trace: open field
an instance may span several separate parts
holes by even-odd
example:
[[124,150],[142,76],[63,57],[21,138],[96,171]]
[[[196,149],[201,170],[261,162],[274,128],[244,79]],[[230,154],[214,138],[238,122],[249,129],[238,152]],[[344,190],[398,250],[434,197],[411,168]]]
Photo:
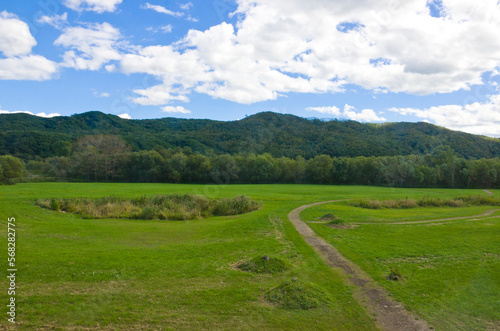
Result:
[[[286,218],[292,209],[312,202],[355,198],[448,197],[472,194],[487,194],[481,190],[399,189],[351,186],[282,185],[212,185],[32,183],[0,187],[0,223],[5,232],[8,217],[16,217],[17,290],[16,295],[18,329],[70,329],[75,328],[135,330],[140,329],[292,329],[374,330],[376,325],[352,296],[352,290],[336,272],[325,265],[320,258],[303,240]],[[489,218],[478,221],[461,220],[434,225],[361,225],[353,229],[334,229],[318,223],[308,223],[314,230],[338,248],[343,255],[358,264],[408,308],[417,313],[437,329],[494,329],[499,324],[500,270],[500,218]],[[35,206],[34,199],[118,196],[127,198],[172,193],[193,193],[215,198],[231,198],[244,194],[262,204],[262,208],[248,214],[183,221],[130,220],[126,219],[83,219],[78,215],[57,212]],[[305,221],[313,221],[330,211],[348,221],[389,222],[423,220],[480,214],[495,207],[480,207],[402,210],[372,210],[350,207],[341,202],[306,209],[301,216]],[[272,290],[288,285],[295,276],[301,284],[311,284],[321,304],[310,310],[284,308],[267,300]],[[283,260],[290,267],[281,273],[261,274],[242,271],[236,267],[239,263],[264,255]],[[386,275],[397,264],[403,277],[400,281],[388,281]],[[3,307],[0,328],[10,327]],[[4,255],[6,266],[7,252],[6,235],[2,235]],[[7,290],[0,291],[0,301],[8,303]],[[2,288],[7,288],[7,281],[2,279]]]

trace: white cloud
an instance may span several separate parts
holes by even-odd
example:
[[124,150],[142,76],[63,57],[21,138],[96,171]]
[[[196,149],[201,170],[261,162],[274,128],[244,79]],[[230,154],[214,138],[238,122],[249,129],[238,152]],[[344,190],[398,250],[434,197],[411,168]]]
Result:
[[95,92],[92,94],[96,97],[106,98],[111,96],[110,95],[108,92],[104,92],[98,93],[100,92]]
[[168,33],[172,32],[173,26],[169,24],[167,25],[161,26],[156,28],[150,27],[149,27],[145,30],[155,33],[161,32],[162,33]]
[[67,25],[67,13],[65,13],[61,15],[47,16],[42,16],[37,19],[37,22],[41,24],[48,24],[56,28],[57,29],[61,29],[65,26]]
[[125,113],[124,114],[116,115],[119,117],[123,119],[127,119],[130,120],[131,118],[131,116],[129,114]]
[[137,103],[159,105],[175,99],[175,94],[182,95],[182,99],[187,99],[186,95],[194,91],[210,95],[215,98],[220,98],[246,104],[264,100],[276,99],[280,92],[319,92],[336,91],[340,83],[302,77],[293,77],[272,67],[270,62],[264,59],[256,61],[253,46],[238,43],[233,25],[223,23],[203,32],[191,30],[181,43],[168,46],[152,46],[139,49],[136,54],[126,54],[121,61],[121,70],[126,73],[149,73],[162,79],[164,83],[148,89],[134,91],[144,97],[133,99]]
[[[162,89],[165,95],[180,87],[186,97],[193,91],[228,100],[246,104],[275,99],[281,94],[290,92],[309,93],[340,92],[345,84],[354,84],[369,90],[408,93],[420,95],[452,92],[482,83],[481,75],[500,66],[500,39],[496,36],[500,30],[500,7],[497,0],[484,0],[477,4],[464,0],[443,0],[442,18],[431,17],[427,2],[422,0],[394,1],[390,2],[379,0],[355,2],[316,0],[239,0],[235,16],[239,19],[236,25],[222,23],[204,31],[191,30],[182,41],[173,45],[153,46],[168,49],[164,54],[148,54],[148,47],[142,48],[121,63],[125,72],[148,72],[163,80],[163,83],[153,88],[156,96]],[[148,4],[142,7],[173,15],[181,16],[161,6]],[[369,109],[357,115],[348,113],[357,118],[377,118]],[[178,66],[203,68],[184,74],[174,68]],[[143,92],[138,100],[144,103],[148,96]],[[158,66],[158,71],[152,72],[152,63]],[[182,82],[182,75],[189,82]]]
[[147,4],[141,6],[142,9],[151,9],[159,13],[161,13],[176,17],[181,17],[185,14],[184,13],[180,12],[175,12],[166,8],[162,6],[156,5],[152,5],[148,3],[145,3]]
[[0,50],[6,57],[10,57],[26,55],[30,53],[32,49],[37,43],[35,39],[31,34],[28,25],[16,16],[5,11],[1,11],[0,14]]
[[344,108],[343,115],[344,116],[352,120],[362,122],[377,122],[386,121],[386,119],[377,115],[373,109],[364,109],[360,112],[356,112],[356,109],[352,106],[346,104]]
[[193,17],[189,15],[190,16],[186,17],[187,22],[188,21],[197,22],[200,20],[197,18]]
[[171,113],[178,113],[187,114],[191,113],[191,111],[184,108],[185,107],[179,106],[164,106],[166,107],[162,107],[162,112]]
[[187,2],[189,3],[181,4],[180,7],[182,10],[188,10],[193,7],[193,3],[191,2]]
[[16,16],[3,10],[0,14],[0,51],[7,58],[0,58],[0,80],[38,80],[38,81],[51,79],[58,69],[58,65],[54,62],[47,59],[43,56],[32,54],[32,49],[37,43],[35,39],[30,33],[28,25]]
[[374,110],[370,109],[364,109],[360,112],[356,111],[355,107],[346,104],[342,112],[338,107],[334,106],[318,107],[309,107],[305,109],[308,111],[314,111],[319,112],[323,114],[338,116],[342,116],[350,119],[355,121],[364,122],[375,122],[386,121],[386,119],[377,115]]
[[121,4],[123,0],[64,0],[63,3],[66,7],[79,12],[84,11],[93,11],[99,13],[110,12],[114,12],[119,4]]
[[27,111],[8,111],[0,109],[0,114],[12,114],[23,113],[27,114],[41,117],[48,118],[59,116],[63,116],[61,114],[57,113],[51,113],[47,114],[43,112],[35,114],[31,112]]
[[29,80],[42,81],[51,79],[57,71],[58,67],[56,63],[49,60],[42,56],[36,55],[25,55],[27,56],[16,57],[4,59],[0,59],[0,80]]
[[63,34],[54,43],[72,50],[66,51],[63,56],[63,66],[70,67],[80,70],[98,70],[104,65],[114,60],[121,60],[121,55],[119,49],[122,45],[120,40],[121,36],[119,30],[115,28],[108,23],[96,23],[89,24],[85,27],[70,27],[65,29]]
[[335,106],[329,106],[331,107],[326,106],[328,107],[309,107],[305,109],[308,111],[315,111],[320,113],[338,116],[342,115],[339,108]]
[[390,111],[405,115],[412,115],[451,129],[462,131],[474,134],[478,134],[495,137],[500,137],[500,95],[494,95],[486,102],[477,102],[466,105],[448,105],[432,107],[426,109],[406,108],[391,108]]

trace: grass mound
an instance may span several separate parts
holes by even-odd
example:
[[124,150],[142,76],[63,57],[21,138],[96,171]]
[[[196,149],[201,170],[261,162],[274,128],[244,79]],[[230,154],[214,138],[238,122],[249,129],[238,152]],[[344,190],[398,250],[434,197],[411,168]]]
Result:
[[327,304],[331,301],[328,294],[313,284],[301,281],[294,277],[292,280],[288,281],[269,291],[265,295],[265,299],[270,302],[276,304],[281,308],[288,309],[307,310],[317,308],[323,305]]
[[407,199],[375,200],[370,200],[368,199],[348,202],[348,204],[352,206],[370,209],[380,209],[384,208],[393,209],[405,209],[423,207],[456,207],[479,206],[500,206],[500,198],[478,195],[480,196],[464,196],[448,199],[433,198],[428,196],[417,199]]
[[391,267],[391,269],[389,275],[386,277],[390,280],[395,281],[397,281],[404,277],[403,276],[399,268],[400,267],[394,266],[396,267]]
[[39,199],[35,201],[37,205],[51,210],[69,212],[77,214],[81,214],[83,218],[99,219],[104,218],[115,218],[173,220],[186,220],[204,218],[214,216],[224,216],[241,214],[253,211],[259,208],[260,204],[245,196],[240,196],[230,199],[228,198],[217,200],[197,195],[187,194],[182,195],[176,194],[171,195],[143,196],[133,199],[128,199],[112,196],[108,197],[96,198],[49,199],[43,200]]
[[262,273],[271,274],[277,274],[285,271],[289,269],[288,264],[281,260],[276,258],[269,257],[265,255],[261,257],[260,256],[239,265],[238,268],[245,271],[262,274]]
[[320,217],[320,220],[329,221],[333,221],[338,219],[338,217],[332,213],[328,213]]

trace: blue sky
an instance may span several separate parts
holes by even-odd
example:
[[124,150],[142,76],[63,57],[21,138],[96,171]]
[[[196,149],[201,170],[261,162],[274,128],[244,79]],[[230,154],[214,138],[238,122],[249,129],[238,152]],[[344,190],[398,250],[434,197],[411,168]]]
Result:
[[40,116],[69,115],[95,110],[134,119],[173,117],[235,120],[263,111],[293,114],[304,117],[349,119],[365,122],[425,121],[456,130],[500,138],[500,38],[500,5],[498,0],[484,0],[479,3],[469,0],[410,0],[405,2],[376,0],[351,2],[327,0],[246,0],[180,1],[158,0],[140,1],[114,0],[27,0],[23,1],[3,1],[0,5],[0,113],[27,112]]

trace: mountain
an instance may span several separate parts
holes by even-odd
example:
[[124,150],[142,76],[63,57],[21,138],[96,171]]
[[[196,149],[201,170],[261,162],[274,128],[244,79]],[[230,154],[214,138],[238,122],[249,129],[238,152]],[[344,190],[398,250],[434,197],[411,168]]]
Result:
[[147,120],[129,120],[95,111],[65,117],[43,118],[26,114],[0,114],[0,155],[9,154],[28,160],[37,157],[47,157],[69,154],[72,143],[80,137],[93,134],[109,134],[120,135],[135,151],[152,149],[159,145],[166,148],[188,147],[197,152],[223,154],[254,153],[258,154],[269,153],[276,157],[283,156],[294,158],[300,154],[307,159],[320,154],[326,154],[332,156],[384,156],[424,154],[441,145],[448,145],[464,158],[491,158],[500,156],[500,140],[450,130],[427,123],[401,123],[365,124],[352,121],[328,121],[304,119],[293,115],[286,115],[269,112],[258,113],[238,121],[220,121],[201,119],[189,119],[167,118]]

